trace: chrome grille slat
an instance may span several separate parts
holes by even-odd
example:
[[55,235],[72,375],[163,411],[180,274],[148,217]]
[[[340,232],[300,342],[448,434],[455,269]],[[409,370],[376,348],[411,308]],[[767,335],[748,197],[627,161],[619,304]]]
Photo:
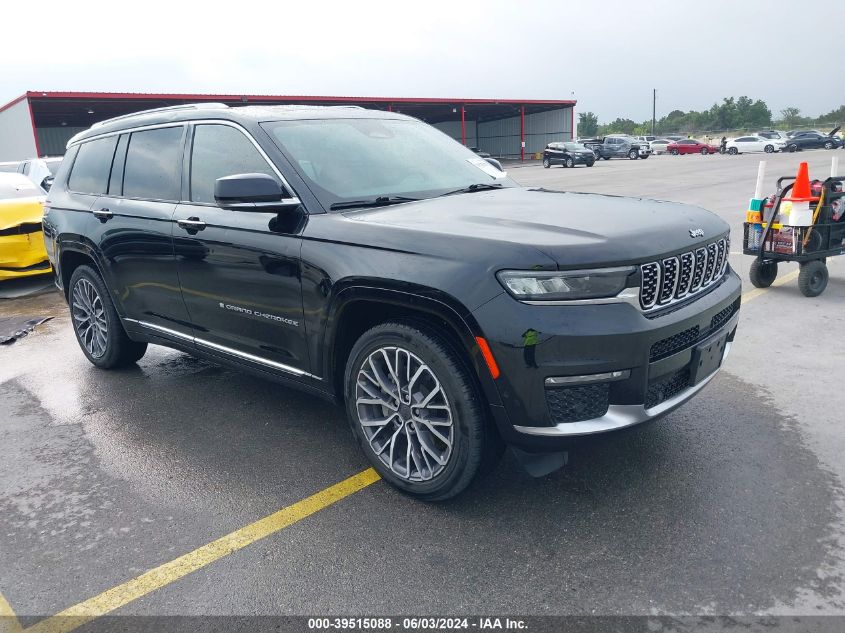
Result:
[[722,238],[704,246],[658,261],[648,262],[640,266],[642,280],[640,294],[640,306],[645,311],[665,307],[697,293],[703,290],[722,278],[727,271],[730,242],[729,238]]

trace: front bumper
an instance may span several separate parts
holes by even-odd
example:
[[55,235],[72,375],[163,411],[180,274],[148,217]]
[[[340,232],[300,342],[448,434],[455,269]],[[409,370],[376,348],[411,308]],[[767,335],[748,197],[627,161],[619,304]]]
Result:
[[43,235],[41,231],[29,233],[15,234],[0,236],[0,280],[49,273],[51,269],[44,244]]
[[[574,438],[617,430],[662,417],[700,392],[715,376],[715,371],[697,382],[690,379],[695,348],[703,342],[725,337],[725,358],[735,334],[739,317],[740,279],[731,269],[720,282],[691,302],[657,316],[645,314],[630,303],[578,305],[526,305],[504,294],[477,309],[474,314],[490,345],[501,372],[496,382],[502,405],[493,411],[501,434],[507,442],[528,450],[553,450],[566,447]],[[586,376],[623,371],[625,378],[609,380],[595,391],[585,388],[580,396],[587,399],[578,405],[585,414],[570,419],[562,415],[556,388],[545,384],[548,378]]]

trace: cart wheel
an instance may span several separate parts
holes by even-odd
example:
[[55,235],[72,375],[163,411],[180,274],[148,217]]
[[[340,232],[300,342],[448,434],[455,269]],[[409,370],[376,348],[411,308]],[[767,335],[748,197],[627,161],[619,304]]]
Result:
[[815,260],[801,263],[798,282],[800,290],[805,297],[815,297],[820,295],[825,289],[827,285],[829,276],[828,270],[825,262],[818,260]]
[[778,268],[778,263],[774,261],[765,261],[755,260],[751,265],[749,272],[750,281],[756,288],[767,288],[773,283],[777,276]]

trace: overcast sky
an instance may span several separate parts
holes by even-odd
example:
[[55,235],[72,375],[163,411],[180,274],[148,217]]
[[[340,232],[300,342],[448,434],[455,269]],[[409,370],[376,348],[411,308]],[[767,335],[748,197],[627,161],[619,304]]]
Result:
[[[845,0],[596,0],[592,1],[464,0],[414,2],[353,0],[329,3],[319,0],[226,2],[42,0],[40,2],[4,2],[0,52],[0,105],[29,90],[446,97],[578,99],[578,111],[592,110],[603,123],[620,116],[643,121],[651,116],[651,88],[658,88],[658,117],[674,109],[705,109],[724,96],[746,95],[765,100],[777,117],[783,107],[798,106],[804,115],[815,116],[845,103],[841,68],[845,53]],[[820,36],[810,33],[815,23]]]

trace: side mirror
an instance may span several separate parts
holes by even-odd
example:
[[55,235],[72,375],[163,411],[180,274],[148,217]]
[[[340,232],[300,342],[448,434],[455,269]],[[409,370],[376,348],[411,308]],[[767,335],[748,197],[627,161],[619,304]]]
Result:
[[300,202],[297,198],[285,198],[285,191],[276,179],[268,175],[259,173],[244,173],[218,178],[215,182],[214,194],[216,202],[220,207],[233,210],[270,212],[286,207],[299,206]]

